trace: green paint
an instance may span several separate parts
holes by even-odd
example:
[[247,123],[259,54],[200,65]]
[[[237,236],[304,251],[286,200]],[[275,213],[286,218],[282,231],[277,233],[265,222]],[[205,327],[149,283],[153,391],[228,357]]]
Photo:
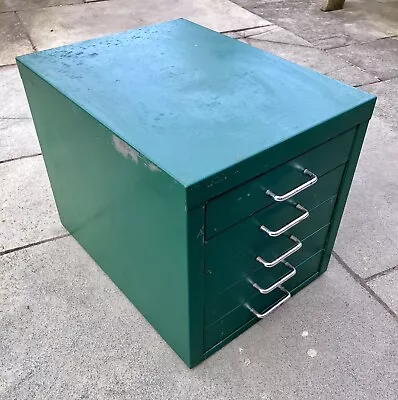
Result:
[[[299,271],[285,286],[294,293],[324,271],[329,259],[375,98],[360,91],[184,20],[166,23],[37,53],[17,58],[62,223],[189,367],[193,367],[258,320],[242,305],[245,300],[262,312],[280,300],[280,290],[263,296],[247,283],[248,274],[267,286],[288,273],[283,264],[266,270],[254,260],[257,255],[270,260],[293,246],[287,235],[293,233],[303,241],[303,248],[288,259]],[[304,182],[302,168],[308,168],[320,176],[317,183],[283,204],[275,204],[265,193],[267,188],[283,193]],[[263,223],[277,229],[300,214],[294,207],[295,201],[310,209],[310,217],[278,238],[269,238],[257,228]]]

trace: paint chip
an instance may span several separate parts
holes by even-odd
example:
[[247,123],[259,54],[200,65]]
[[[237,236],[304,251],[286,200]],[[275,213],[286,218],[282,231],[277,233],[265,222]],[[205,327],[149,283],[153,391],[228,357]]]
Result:
[[138,164],[139,158],[139,153],[134,149],[118,137],[114,135],[113,134],[112,139],[114,148],[121,154],[122,154],[124,158],[131,158],[132,161],[136,164]]
[[308,331],[303,331],[301,335],[303,337],[307,337],[309,335]]
[[314,349],[310,349],[307,351],[307,355],[312,358],[313,358],[317,356],[317,351]]

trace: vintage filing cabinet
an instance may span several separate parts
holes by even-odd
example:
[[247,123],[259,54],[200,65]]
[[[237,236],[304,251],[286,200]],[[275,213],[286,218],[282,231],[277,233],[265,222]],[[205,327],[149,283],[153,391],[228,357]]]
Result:
[[326,270],[368,123],[375,105],[375,97],[180,18],[170,22],[24,56],[17,59],[61,219],[64,225],[190,368],[196,365],[285,302],[294,294]]

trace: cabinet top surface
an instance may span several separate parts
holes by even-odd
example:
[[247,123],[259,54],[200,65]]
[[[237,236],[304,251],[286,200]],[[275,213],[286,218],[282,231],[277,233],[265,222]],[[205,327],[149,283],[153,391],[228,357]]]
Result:
[[374,97],[304,68],[180,18],[169,22],[19,57],[18,62],[26,66],[82,108],[148,159],[185,186],[190,186],[231,166],[362,104],[373,101]]

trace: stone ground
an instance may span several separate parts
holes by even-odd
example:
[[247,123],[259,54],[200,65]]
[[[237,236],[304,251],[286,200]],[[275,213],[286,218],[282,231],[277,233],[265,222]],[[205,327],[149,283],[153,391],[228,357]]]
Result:
[[[0,0],[0,329],[0,400],[65,399],[277,399],[398,399],[398,200],[398,1],[347,0],[345,10],[330,13],[320,13],[318,0],[236,0],[235,4],[226,0],[149,0],[145,1],[117,0],[102,1],[66,0]],[[16,55],[170,19],[184,17],[377,95],[378,101],[365,143],[331,262],[326,274],[298,294],[278,311],[259,323],[193,370],[188,370],[157,334],[62,227],[59,221],[30,114],[14,60]]]

